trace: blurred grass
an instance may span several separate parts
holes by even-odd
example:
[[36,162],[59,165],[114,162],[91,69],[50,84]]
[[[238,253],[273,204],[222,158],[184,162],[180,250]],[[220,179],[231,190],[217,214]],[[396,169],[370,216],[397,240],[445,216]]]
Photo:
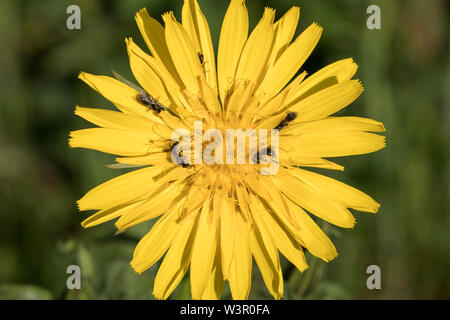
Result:
[[[173,0],[93,1],[22,1],[2,0],[0,4],[0,36],[4,44],[0,61],[0,209],[0,299],[150,299],[156,265],[139,277],[130,269],[129,262],[138,239],[149,229],[151,222],[115,237],[112,222],[84,231],[79,224],[89,214],[77,212],[75,201],[91,188],[120,173],[103,168],[103,164],[112,163],[112,156],[93,151],[67,148],[68,131],[90,126],[72,114],[75,105],[112,108],[107,101],[75,78],[81,69],[96,74],[110,74],[111,67],[131,79],[124,40],[127,35],[144,47],[133,18],[135,12],[145,6],[154,17],[170,9],[180,16],[181,2]],[[449,190],[450,85],[448,1],[370,1],[342,0],[335,1],[247,0],[252,27],[257,23],[265,4],[277,8],[277,18],[293,4],[301,7],[300,31],[314,21],[325,27],[322,39],[304,67],[309,74],[338,59],[353,57],[360,67],[357,75],[366,87],[364,94],[342,114],[369,116],[383,122],[387,129],[387,148],[374,154],[336,160],[347,168],[344,173],[327,173],[368,193],[383,205],[377,215],[356,213],[357,225],[353,230],[340,230],[330,226],[329,233],[341,255],[329,265],[307,254],[311,269],[301,274],[283,260],[286,285],[285,297],[289,299],[450,299],[450,291]],[[208,19],[216,46],[227,1],[198,0]],[[76,263],[83,269],[82,291],[66,290],[66,267]],[[70,31],[65,28],[66,8],[71,4],[80,5],[82,13],[82,30]],[[382,290],[369,291],[366,287],[366,267],[372,264],[380,265],[382,274]],[[365,25],[368,4],[379,4],[382,11],[382,30],[368,30]],[[270,298],[255,267],[251,298]],[[179,299],[189,298],[189,281],[187,276],[171,297]],[[230,297],[228,287],[224,297]]]

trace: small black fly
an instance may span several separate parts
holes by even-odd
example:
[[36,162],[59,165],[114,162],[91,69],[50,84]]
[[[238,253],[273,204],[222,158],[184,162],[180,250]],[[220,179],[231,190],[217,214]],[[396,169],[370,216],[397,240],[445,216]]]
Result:
[[149,111],[150,109],[158,113],[158,115],[161,111],[168,110],[163,105],[159,103],[157,99],[155,99],[152,97],[146,92],[140,92],[138,96],[139,101],[144,105],[146,106]]
[[184,159],[180,152],[178,150],[178,142],[175,142],[172,146],[171,151],[171,155],[172,159],[177,165],[181,165],[183,168],[187,168],[191,165],[188,163],[184,162]]
[[288,125],[289,123],[297,118],[297,113],[295,112],[291,112],[286,115],[286,116],[274,129],[280,130]]

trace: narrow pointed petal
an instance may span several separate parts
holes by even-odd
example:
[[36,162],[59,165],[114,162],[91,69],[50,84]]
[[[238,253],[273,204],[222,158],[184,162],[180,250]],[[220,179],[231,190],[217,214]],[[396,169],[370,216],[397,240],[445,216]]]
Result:
[[300,8],[295,6],[287,11],[274,25],[275,39],[274,45],[271,51],[271,55],[269,59],[269,68],[271,68],[275,62],[286,49],[289,45],[295,33],[300,15]]
[[312,254],[326,261],[332,260],[338,255],[335,247],[329,238],[313,220],[309,215],[291,200],[287,199],[287,203],[289,210],[294,216],[302,227],[299,230],[291,229],[293,236]]
[[145,90],[149,94],[163,104],[167,106],[170,102],[168,95],[166,91],[167,87],[152,66],[157,62],[150,61],[154,58],[145,53],[135,44],[131,38],[127,38],[126,42],[129,58],[130,66],[134,76],[139,83]]
[[211,35],[208,23],[199,6],[196,0],[185,0],[184,3],[182,13],[182,22],[183,26],[191,38],[199,54],[203,55],[203,65],[207,82],[211,88],[217,88],[217,83],[216,66],[214,50],[212,42]]
[[221,296],[225,285],[224,274],[223,276],[221,265],[222,267],[221,259],[221,255],[220,246],[217,246],[216,249],[215,259],[213,264],[213,268],[210,274],[208,284],[205,289],[200,299],[213,300],[218,300]]
[[106,128],[90,128],[70,132],[69,147],[76,148],[84,148],[96,150],[107,153],[123,156],[141,156],[157,149],[149,145],[149,135],[135,132]]
[[292,112],[297,112],[300,116],[302,121],[308,121],[320,119],[329,116],[346,107],[359,97],[363,90],[363,88],[360,82],[356,80],[348,80],[328,87],[309,96],[290,106],[286,107],[286,109]]
[[192,247],[195,236],[197,225],[197,219],[190,219],[180,224],[179,231],[175,237],[161,265],[155,278],[154,284],[153,295],[158,299],[167,299],[169,296],[179,283],[185,274],[190,262]]
[[160,259],[172,243],[175,236],[179,234],[180,226],[174,222],[174,211],[172,214],[166,215],[160,218],[151,229],[139,242],[135,249],[131,263],[132,268],[138,273],[141,273],[150,267]]
[[81,224],[85,228],[92,227],[111,220],[118,217],[131,213],[135,208],[140,206],[144,201],[138,201],[127,205],[122,205],[111,209],[101,210],[84,220]]
[[332,117],[328,118],[315,121],[305,122],[300,122],[297,124],[292,125],[286,128],[281,134],[298,135],[329,130],[349,130],[356,131],[379,132],[384,132],[385,130],[384,125],[380,122],[370,119],[358,117]]
[[179,184],[175,182],[170,184],[162,189],[160,192],[156,192],[149,197],[138,206],[134,208],[133,212],[131,212],[124,214],[116,221],[115,226],[119,231],[127,229],[142,222],[144,222],[157,217],[171,210],[175,210],[181,206],[181,202],[179,200]]
[[213,211],[213,215],[220,214],[220,242],[222,257],[222,271],[226,279],[228,279],[230,275],[229,275],[234,253],[234,243],[236,220],[236,213],[234,209],[231,205],[230,199],[225,198],[225,195],[214,195]]
[[305,167],[314,167],[342,171],[344,170],[344,167],[340,165],[325,159],[318,157],[309,157],[291,153],[280,149],[280,153],[279,158],[281,163],[288,165],[291,165]]
[[233,299],[243,300],[247,299],[249,294],[251,285],[252,263],[252,255],[250,247],[250,242],[249,235],[250,229],[242,217],[238,212],[234,212],[237,216],[234,237],[234,248],[233,259],[231,264],[229,280],[231,292]]
[[293,157],[301,151],[302,156],[311,157],[338,157],[364,154],[377,151],[385,147],[385,137],[376,134],[358,131],[335,130],[312,132],[299,136],[280,136],[280,144],[286,146],[292,149],[291,154]]
[[290,104],[296,102],[321,90],[331,86],[351,79],[356,72],[358,67],[351,57],[346,59],[343,59],[330,64],[311,75],[297,86],[293,90],[288,102]]
[[107,209],[111,208],[134,201],[142,200],[143,199],[162,185],[162,184],[153,182],[153,178],[158,175],[159,175],[169,168],[169,166],[164,167],[148,167],[130,172],[107,181],[90,190],[81,199],[77,201],[80,210]]
[[208,284],[213,269],[216,250],[216,245],[218,241],[218,235],[216,221],[210,221],[209,217],[211,205],[211,201],[207,200],[203,206],[201,212],[195,240],[192,253],[190,272],[191,292],[193,299],[200,299]]
[[106,128],[124,130],[126,130],[148,135],[150,139],[155,140],[163,138],[169,138],[171,135],[171,130],[167,130],[159,123],[154,122],[148,119],[131,114],[104,109],[86,108],[77,106],[75,110],[75,114],[96,125]]
[[272,47],[273,32],[273,23],[275,15],[275,10],[266,7],[262,18],[250,35],[243,49],[236,72],[236,79],[250,80],[250,82],[256,83],[260,83],[268,66],[268,62],[270,51]]
[[325,195],[339,202],[342,202],[346,207],[361,211],[376,213],[380,206],[376,201],[366,194],[354,188],[343,183],[325,176],[311,172],[312,171],[303,170],[299,168],[295,168],[290,171],[293,176]]
[[161,120],[150,112],[147,112],[147,108],[139,102],[138,98],[139,92],[118,80],[105,76],[100,76],[87,73],[81,71],[79,78],[110,101],[120,110],[125,113],[130,113],[147,118],[155,122],[161,122]]
[[186,89],[192,93],[197,94],[199,90],[197,78],[204,77],[203,70],[195,48],[189,36],[181,25],[176,20],[172,12],[170,12],[163,15],[163,19],[165,23],[165,35],[168,48],[175,66]]
[[274,182],[286,196],[299,205],[318,217],[338,226],[345,228],[351,228],[355,225],[355,220],[353,216],[345,207],[345,206],[318,192],[302,182],[298,180],[286,172],[279,172],[274,181]]
[[[270,232],[259,214],[256,214],[254,218],[256,223],[252,229],[250,236],[251,246],[252,253],[260,271],[263,279],[269,291],[275,299],[280,299],[283,294],[283,281],[282,272],[280,264],[278,252],[273,242]],[[253,199],[252,204],[256,207],[260,207],[254,202],[259,200]]]
[[143,38],[147,45],[150,50],[151,54],[162,63],[162,65],[166,70],[169,76],[181,86],[182,83],[180,79],[167,46],[165,37],[164,28],[156,19],[150,17],[146,9],[145,8],[136,13],[135,19]]
[[223,105],[225,101],[227,91],[232,84],[233,84],[236,71],[242,51],[248,35],[249,22],[248,13],[245,4],[245,0],[231,0],[229,7],[224,18],[220,34],[218,50],[218,81],[220,97]]
[[297,72],[312,52],[321,36],[322,28],[316,24],[312,24],[303,32],[296,39],[283,53],[266,76],[261,84],[260,89],[261,91],[267,93],[271,97],[275,96],[291,79]]
[[263,215],[263,218],[268,228],[271,232],[273,238],[274,244],[278,249],[290,262],[296,266],[298,270],[302,272],[308,268],[303,251],[301,246],[293,237],[289,235],[288,231],[283,228],[274,218],[271,214],[268,213]]
[[142,156],[134,157],[115,158],[115,161],[122,164],[135,165],[145,165],[162,166],[166,166],[171,164],[174,165],[170,155],[168,152],[156,152],[151,154]]

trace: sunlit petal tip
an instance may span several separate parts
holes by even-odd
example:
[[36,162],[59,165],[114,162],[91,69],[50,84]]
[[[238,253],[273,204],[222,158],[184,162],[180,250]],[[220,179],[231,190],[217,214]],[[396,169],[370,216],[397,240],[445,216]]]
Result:
[[87,72],[81,71],[80,71],[77,77],[79,77],[77,78],[83,81],[83,82],[88,83],[88,79],[87,79],[89,74]]
[[333,251],[330,255],[331,256],[327,257],[326,262],[330,262],[337,258],[338,257],[338,253],[337,251]]
[[78,200],[77,199],[76,203],[78,210],[79,211],[83,211],[82,208],[80,201],[82,199]]
[[358,85],[359,85],[359,93],[362,93],[365,89],[362,82],[360,82],[362,81],[358,79],[354,79],[356,80]]
[[145,8],[143,8],[139,10],[135,13],[135,19],[137,20],[142,18],[140,17],[144,14],[147,14],[148,16],[148,12],[147,8],[143,7]]
[[82,78],[84,73],[86,72],[83,71],[81,71],[79,72],[77,77],[79,78],[77,79],[81,79]]
[[376,205],[372,208],[373,209],[367,212],[374,213],[374,214],[376,213],[380,210],[378,209],[382,206],[378,203],[376,203]]
[[166,23],[171,22],[175,22],[176,20],[175,16],[174,15],[173,11],[167,11],[165,12],[161,15],[163,19],[164,22]]
[[95,89],[95,87],[93,83],[92,82],[92,78],[98,76],[87,72],[81,71],[78,75],[78,79],[82,80],[85,83],[91,87]]
[[138,264],[133,260],[131,262],[130,260],[130,265],[135,273],[140,274],[142,274],[143,270],[140,269]]

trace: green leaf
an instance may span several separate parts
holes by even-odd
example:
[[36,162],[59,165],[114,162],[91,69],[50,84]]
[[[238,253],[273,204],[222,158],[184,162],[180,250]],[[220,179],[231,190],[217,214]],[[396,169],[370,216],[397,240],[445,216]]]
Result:
[[81,243],[78,248],[78,259],[80,266],[82,277],[85,279],[91,279],[94,277],[95,269],[94,262],[91,254]]
[[0,287],[0,299],[7,300],[52,300],[52,295],[50,291],[44,288],[28,284],[2,284]]

